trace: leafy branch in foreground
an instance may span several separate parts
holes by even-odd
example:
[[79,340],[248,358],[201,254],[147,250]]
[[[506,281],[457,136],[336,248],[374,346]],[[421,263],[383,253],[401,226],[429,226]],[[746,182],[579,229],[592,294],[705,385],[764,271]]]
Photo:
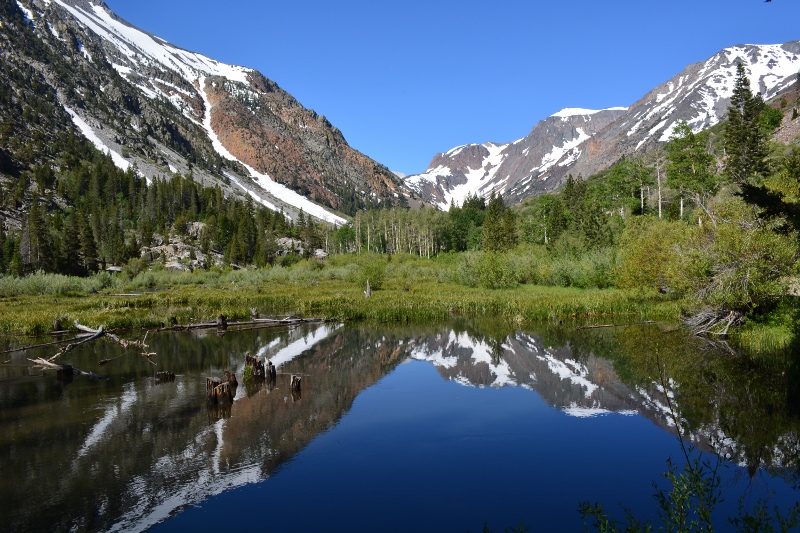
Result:
[[[701,456],[691,457],[693,451],[685,445],[681,423],[669,394],[666,394],[669,413],[677,429],[682,453],[686,462],[681,472],[671,459],[667,460],[668,469],[663,475],[671,485],[669,490],[652,483],[656,491],[654,497],[658,503],[658,514],[661,524],[657,530],[673,533],[712,533],[715,529],[713,518],[714,509],[722,500],[721,477],[718,471],[722,460],[717,456],[716,461],[703,460]],[[728,517],[728,524],[736,527],[738,532],[755,533],[788,532],[800,526],[800,503],[796,503],[784,516],[777,506],[771,511],[766,500],[760,499],[751,510],[745,510],[742,497],[739,501],[739,517]],[[578,506],[582,519],[593,518],[592,528],[601,533],[649,533],[655,530],[651,521],[644,521],[636,519],[631,509],[625,508],[625,524],[612,519],[602,504],[583,502]],[[662,371],[661,384],[667,391],[667,381]],[[716,530],[730,530],[730,527],[720,527]]]

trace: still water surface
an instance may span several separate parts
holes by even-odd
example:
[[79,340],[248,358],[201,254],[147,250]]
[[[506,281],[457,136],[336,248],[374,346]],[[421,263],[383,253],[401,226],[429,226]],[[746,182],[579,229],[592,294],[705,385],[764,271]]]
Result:
[[[484,524],[497,531],[523,522],[535,531],[583,531],[577,508],[580,501],[600,501],[620,519],[622,503],[644,518],[656,517],[652,483],[663,479],[667,458],[683,459],[675,418],[688,442],[710,459],[722,454],[724,502],[719,515],[735,514],[739,497],[748,505],[771,494],[772,502],[786,508],[799,499],[797,369],[780,358],[750,358],[711,349],[700,341],[652,325],[585,331],[546,325],[521,332],[499,322],[460,320],[448,324],[395,327],[332,324],[226,333],[164,333],[147,337],[157,365],[102,339],[67,355],[63,361],[105,376],[101,381],[77,375],[71,382],[58,381],[55,372],[32,369],[20,353],[0,368],[0,500],[9,512],[3,525],[13,531],[205,531],[230,527],[276,531],[482,531]],[[221,375],[224,369],[236,370],[240,385],[232,405],[207,405],[204,378]],[[241,383],[245,351],[272,359],[279,371],[275,384]],[[178,375],[173,383],[155,384],[155,370],[171,370]],[[289,391],[289,374],[303,374],[301,394]],[[55,348],[43,348],[34,355],[51,355]],[[96,363],[119,356],[103,367]]]

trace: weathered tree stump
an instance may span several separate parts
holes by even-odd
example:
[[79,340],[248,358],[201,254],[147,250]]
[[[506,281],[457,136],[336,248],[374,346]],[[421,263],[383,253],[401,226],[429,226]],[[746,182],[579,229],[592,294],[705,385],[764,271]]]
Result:
[[59,332],[63,331],[63,322],[68,318],[64,317],[58,317],[53,320],[53,331],[55,332]]
[[257,379],[263,380],[266,376],[266,369],[264,363],[259,361],[257,357],[254,357],[247,353],[245,355],[245,366],[252,369],[251,377]]
[[225,370],[223,374],[223,377],[222,382],[224,383],[228,383],[235,387],[236,386],[238,386],[238,382],[235,373],[233,373],[227,370]]
[[222,382],[216,378],[207,378],[207,399],[215,399],[214,392],[215,388]]
[[161,371],[155,373],[155,379],[156,383],[160,383],[173,382],[175,379],[175,373],[168,371]]
[[212,402],[223,401],[232,401],[236,394],[238,383],[235,374],[225,369],[223,379],[211,378],[207,378],[207,399]]

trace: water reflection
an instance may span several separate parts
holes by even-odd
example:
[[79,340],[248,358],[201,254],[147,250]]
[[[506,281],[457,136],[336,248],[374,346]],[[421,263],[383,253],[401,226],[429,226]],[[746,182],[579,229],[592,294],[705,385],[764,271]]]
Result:
[[[661,332],[655,325],[579,332],[549,325],[532,332],[513,331],[505,323],[462,320],[444,326],[366,327],[325,324],[282,329],[226,333],[222,338],[213,332],[165,333],[149,339],[158,366],[109,342],[75,350],[68,360],[80,368],[95,369],[97,360],[117,358],[100,370],[107,379],[59,381],[54,373],[33,371],[18,356],[0,382],[0,500],[16,511],[9,519],[10,530],[144,530],[184,507],[235,487],[268,479],[318,435],[335,426],[361,392],[409,359],[431,362],[443,378],[468,387],[520,387],[534,391],[548,403],[571,417],[596,417],[613,413],[644,416],[665,430],[676,434],[679,426],[701,449],[714,450],[751,469],[766,468],[796,484],[798,477],[798,410],[789,386],[796,373],[782,366],[786,358],[752,358],[717,355],[678,332]],[[209,403],[205,400],[205,377],[219,377],[228,368],[241,379],[233,402]],[[274,380],[242,381],[245,352],[269,359],[279,368]],[[174,371],[175,381],[163,383],[154,379],[155,371]],[[291,375],[302,375],[302,391],[290,389]]]

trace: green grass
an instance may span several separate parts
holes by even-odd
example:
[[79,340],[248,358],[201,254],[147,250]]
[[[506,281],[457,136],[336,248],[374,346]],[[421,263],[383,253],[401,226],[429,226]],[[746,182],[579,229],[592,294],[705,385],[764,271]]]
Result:
[[516,288],[495,290],[463,287],[454,283],[425,279],[410,281],[402,278],[389,278],[384,283],[384,289],[374,291],[371,298],[365,299],[361,286],[345,280],[324,278],[265,280],[243,277],[238,280],[201,285],[184,284],[138,296],[113,296],[114,287],[106,289],[107,293],[78,296],[26,295],[0,298],[0,332],[10,334],[41,334],[51,331],[53,318],[67,316],[69,325],[75,320],[92,327],[103,325],[107,328],[154,328],[169,323],[170,317],[176,317],[180,323],[208,321],[222,313],[232,320],[247,320],[254,306],[263,316],[290,313],[348,320],[401,321],[415,322],[445,319],[455,314],[502,316],[517,326],[529,321],[557,319],[566,321],[595,322],[617,318],[627,320],[654,319],[676,319],[682,309],[679,301],[614,289],[584,289],[523,285]]

